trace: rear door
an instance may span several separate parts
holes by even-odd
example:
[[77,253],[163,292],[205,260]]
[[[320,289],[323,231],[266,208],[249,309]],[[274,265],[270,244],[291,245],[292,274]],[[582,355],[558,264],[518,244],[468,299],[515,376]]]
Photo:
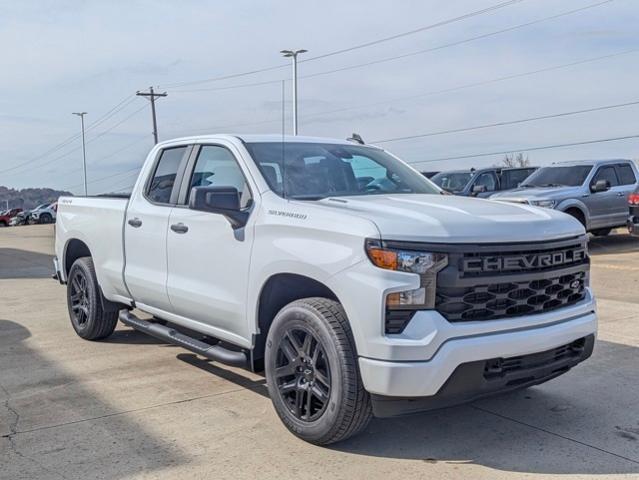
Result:
[[166,246],[169,215],[176,202],[181,178],[185,167],[190,146],[179,146],[164,149],[159,151],[149,177],[145,185],[134,192],[127,210],[124,228],[125,256],[126,260],[125,273],[126,284],[134,300],[139,303],[165,311],[171,311],[170,304],[166,288],[167,272],[167,257]]
[[591,186],[600,180],[607,180],[610,185],[610,190],[601,192],[590,193],[588,204],[590,212],[591,228],[606,228],[615,225],[615,214],[617,209],[619,186],[616,170],[614,165],[603,165],[598,168],[593,177],[590,183]]
[[615,221],[618,225],[622,225],[626,222],[628,211],[628,197],[634,190],[637,184],[637,179],[634,170],[629,162],[625,162],[615,165],[616,170],[619,181],[619,185],[616,192],[617,194],[614,213]]
[[250,257],[254,238],[252,218],[245,227],[234,230],[227,219],[221,214],[193,210],[187,207],[192,187],[205,186],[235,187],[241,193],[241,207],[251,209],[253,198],[247,179],[240,165],[241,159],[232,144],[221,143],[195,146],[183,183],[178,206],[173,209],[170,216],[167,242],[168,270],[167,290],[175,314],[206,324],[219,330],[218,334],[224,339],[242,344],[251,341],[247,319],[247,299]]

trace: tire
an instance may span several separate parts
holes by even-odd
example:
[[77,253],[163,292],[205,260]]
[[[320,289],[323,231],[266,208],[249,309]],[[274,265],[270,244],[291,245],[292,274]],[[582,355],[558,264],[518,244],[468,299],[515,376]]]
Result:
[[103,310],[102,294],[97,281],[92,257],[81,257],[74,262],[69,272],[67,286],[67,303],[71,324],[79,337],[89,340],[97,340],[105,338],[112,334],[118,321],[118,311],[108,312]]
[[599,229],[596,229],[591,231],[592,234],[598,237],[601,237],[606,236],[610,234],[612,230],[612,228],[603,228]]
[[565,213],[575,218],[583,225],[584,229],[588,230],[587,229],[586,222],[584,214],[579,210],[572,208],[573,209],[568,209]]
[[42,224],[48,224],[52,222],[52,217],[51,215],[47,213],[43,213],[40,217],[39,219],[39,223]]
[[6,227],[8,226],[7,222],[3,221],[0,221],[0,228]]
[[373,417],[370,396],[364,389],[360,376],[352,333],[344,310],[338,302],[324,298],[314,297],[295,301],[287,305],[277,314],[268,333],[265,355],[265,370],[269,393],[276,411],[282,422],[294,435],[313,444],[326,445],[346,439],[362,431]]

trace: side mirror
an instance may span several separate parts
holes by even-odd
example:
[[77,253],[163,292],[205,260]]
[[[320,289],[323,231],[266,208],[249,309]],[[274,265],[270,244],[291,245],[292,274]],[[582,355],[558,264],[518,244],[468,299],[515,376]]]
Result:
[[607,191],[611,188],[610,182],[608,180],[602,179],[601,180],[597,180],[594,184],[591,185],[590,189],[592,193],[602,192]]
[[473,196],[476,196],[481,193],[485,193],[487,191],[487,187],[484,185],[474,185],[471,192]]
[[241,228],[246,225],[249,213],[241,210],[240,203],[240,195],[236,187],[221,187],[201,186],[192,188],[190,198],[189,209],[220,214],[225,216],[229,221],[233,229]]

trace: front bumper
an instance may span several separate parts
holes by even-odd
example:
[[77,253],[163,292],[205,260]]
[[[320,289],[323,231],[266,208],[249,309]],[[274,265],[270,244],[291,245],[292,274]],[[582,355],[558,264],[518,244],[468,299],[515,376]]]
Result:
[[597,318],[593,305],[591,310],[536,327],[519,328],[450,338],[443,341],[428,360],[420,361],[391,361],[360,357],[359,365],[364,387],[370,393],[383,396],[404,397],[423,397],[436,395],[458,367],[471,362],[484,361],[497,358],[506,358],[538,353],[569,344],[575,340],[596,334]]
[[389,417],[431,410],[473,401],[486,396],[510,391],[539,384],[565,373],[571,368],[589,357],[593,351],[595,336],[591,334],[568,344],[542,352],[522,356],[469,362],[458,366],[436,395],[424,397],[393,397],[372,395],[373,410],[375,417]]

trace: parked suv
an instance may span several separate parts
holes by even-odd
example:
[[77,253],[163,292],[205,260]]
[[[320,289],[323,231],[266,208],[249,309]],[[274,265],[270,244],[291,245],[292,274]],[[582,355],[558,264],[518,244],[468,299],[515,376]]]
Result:
[[530,175],[535,171],[537,167],[509,168],[493,168],[462,170],[441,172],[433,176],[431,180],[441,188],[456,195],[469,196],[488,197],[496,192],[514,189]]
[[30,223],[35,224],[46,224],[50,223],[55,222],[56,217],[57,203],[50,204],[44,204],[37,207],[31,212],[30,219]]
[[10,225],[10,223],[11,219],[17,215],[21,212],[22,212],[22,208],[14,208],[1,212],[0,215],[0,227],[5,227]]
[[627,197],[638,187],[637,166],[630,160],[597,160],[556,163],[538,170],[523,182],[520,188],[509,192],[492,195],[491,199],[527,204],[559,210],[569,214],[578,219],[588,231],[599,236],[605,236],[614,228],[626,226],[628,211]]

